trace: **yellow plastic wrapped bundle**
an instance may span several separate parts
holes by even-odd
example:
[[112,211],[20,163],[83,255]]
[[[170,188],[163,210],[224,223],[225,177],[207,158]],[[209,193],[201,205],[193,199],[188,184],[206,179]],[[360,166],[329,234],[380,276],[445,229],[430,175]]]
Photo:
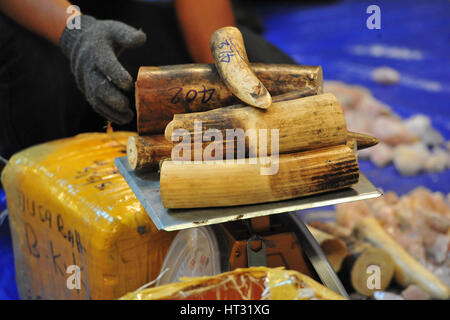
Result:
[[190,277],[180,278],[181,282],[164,285],[148,289],[140,290],[130,293],[121,298],[124,300],[310,300],[314,299],[319,300],[344,300],[344,298],[325,287],[309,277],[296,271],[288,270],[281,268],[251,267],[253,268],[247,268],[239,269],[214,276],[198,277],[199,278]]
[[176,232],[158,231],[113,163],[115,158],[126,154],[126,139],[134,133],[118,132],[114,133],[90,133],[34,146],[14,155],[2,174],[2,182],[6,191],[13,241],[17,279],[20,296],[25,299],[115,299],[143,285],[158,275],[166,252]]

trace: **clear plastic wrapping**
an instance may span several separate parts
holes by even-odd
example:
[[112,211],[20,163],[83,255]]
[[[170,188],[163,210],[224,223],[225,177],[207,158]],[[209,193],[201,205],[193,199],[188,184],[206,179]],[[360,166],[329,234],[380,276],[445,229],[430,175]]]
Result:
[[181,278],[179,282],[164,285],[152,288],[135,291],[124,296],[120,299],[127,300],[343,300],[344,298],[307,276],[296,271],[286,270],[282,268],[253,267],[249,268],[238,269],[214,276],[191,278]]

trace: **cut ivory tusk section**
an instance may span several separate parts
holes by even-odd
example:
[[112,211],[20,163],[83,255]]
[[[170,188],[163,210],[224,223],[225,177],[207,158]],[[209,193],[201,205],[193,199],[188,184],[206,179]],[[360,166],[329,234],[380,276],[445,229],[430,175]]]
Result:
[[212,36],[210,40],[210,46],[215,62],[216,67],[221,77],[226,85],[234,95],[244,102],[255,107],[266,109],[271,105],[272,101],[271,95],[266,88],[251,69],[246,52],[242,35],[238,28],[232,27],[225,27],[216,31]]

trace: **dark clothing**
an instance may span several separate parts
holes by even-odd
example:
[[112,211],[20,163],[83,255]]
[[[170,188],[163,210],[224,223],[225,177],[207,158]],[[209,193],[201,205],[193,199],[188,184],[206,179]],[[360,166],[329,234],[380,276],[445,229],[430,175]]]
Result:
[[[74,135],[82,132],[103,131],[107,121],[93,111],[83,95],[78,89],[70,69],[68,60],[63,55],[58,47],[19,26],[14,22],[0,13],[0,154],[7,159],[14,153],[22,149],[35,144]],[[183,41],[172,4],[163,4],[115,1],[72,1],[80,6],[82,12],[103,19],[119,20],[137,28],[141,28],[148,36],[147,44],[137,49],[127,50],[120,55],[119,60],[135,80],[140,66],[151,65],[164,65],[193,63]],[[247,27],[241,26],[249,59],[253,62],[280,63],[295,63],[292,59],[283,53]],[[126,126],[113,126],[117,130],[136,130],[136,119]],[[134,94],[129,93],[131,106],[134,106]]]

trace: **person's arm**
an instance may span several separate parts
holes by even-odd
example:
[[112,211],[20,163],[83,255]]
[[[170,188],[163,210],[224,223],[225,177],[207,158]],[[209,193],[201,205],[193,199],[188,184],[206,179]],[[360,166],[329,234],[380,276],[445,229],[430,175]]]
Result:
[[24,27],[42,36],[57,45],[64,30],[68,18],[80,13],[75,11],[68,13],[66,11],[71,4],[66,0],[0,0],[0,11]]
[[198,0],[194,1],[190,0],[175,0],[176,13],[182,30],[186,45],[192,58],[199,63],[215,63],[210,51],[209,42],[211,35],[219,28],[227,26],[235,26],[235,19],[233,14],[231,5],[229,0]]
[[[135,29],[119,21],[107,20],[98,20],[93,17],[72,11],[66,12],[71,3],[65,0],[0,0],[0,11],[31,31],[44,37],[60,47],[64,55],[69,58],[71,69],[74,75],[76,83],[96,112],[114,123],[123,124],[130,122],[134,114],[130,107],[130,101],[123,91],[131,91],[133,87],[133,79],[126,69],[121,65],[117,58],[117,51],[129,48],[135,48],[145,44],[146,36],[144,32]],[[68,24],[69,20],[73,23],[75,16],[80,24]]]

